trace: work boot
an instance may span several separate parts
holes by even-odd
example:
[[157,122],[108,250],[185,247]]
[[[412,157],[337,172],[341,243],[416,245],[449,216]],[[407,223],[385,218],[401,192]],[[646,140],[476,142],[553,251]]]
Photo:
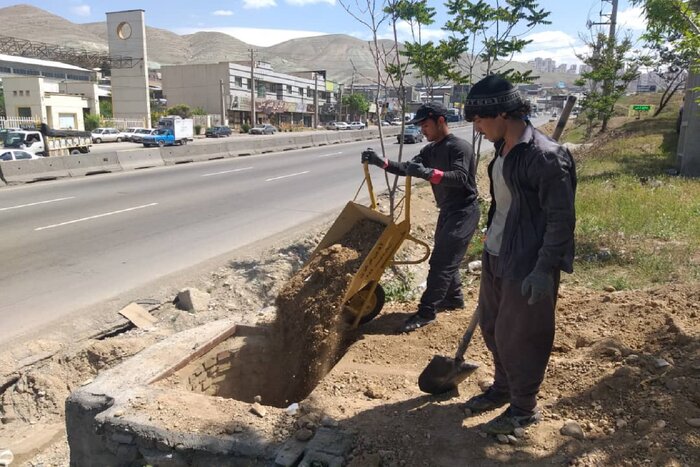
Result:
[[471,398],[463,404],[462,408],[466,416],[471,416],[499,408],[508,403],[510,399],[510,394],[497,392],[490,386],[486,391]]
[[426,317],[422,315],[418,312],[408,318],[405,322],[400,329],[400,332],[405,333],[409,333],[426,326],[430,324],[435,321],[435,316],[430,317]]
[[456,298],[446,298],[437,303],[436,308],[437,311],[450,311],[460,309],[464,309],[465,305],[464,299],[460,297]]
[[539,422],[542,418],[542,414],[538,409],[528,412],[521,411],[509,406],[504,412],[488,422],[479,426],[480,430],[488,434],[495,435],[503,434],[504,435],[513,435],[516,428],[523,428],[529,425]]

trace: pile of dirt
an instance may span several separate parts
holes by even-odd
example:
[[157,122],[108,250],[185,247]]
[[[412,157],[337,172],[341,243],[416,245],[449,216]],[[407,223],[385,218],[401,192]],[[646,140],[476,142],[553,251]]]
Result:
[[364,219],[357,223],[337,243],[317,252],[311,260],[286,283],[276,300],[277,316],[272,326],[272,341],[278,346],[276,353],[281,356],[277,361],[280,381],[286,381],[287,392],[281,400],[298,401],[306,397],[341,357],[349,342],[348,326],[344,315],[343,298],[354,276],[383,231],[384,225]]

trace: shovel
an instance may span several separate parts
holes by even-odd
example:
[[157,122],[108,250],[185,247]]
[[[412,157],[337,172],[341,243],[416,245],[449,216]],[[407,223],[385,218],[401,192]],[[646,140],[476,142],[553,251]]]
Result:
[[467,329],[461,340],[454,358],[440,355],[435,355],[420,375],[418,382],[420,390],[427,393],[435,395],[439,395],[453,390],[472,373],[479,367],[479,364],[464,361],[464,355],[473,335],[476,327],[480,319],[480,309],[477,307],[473,314]]

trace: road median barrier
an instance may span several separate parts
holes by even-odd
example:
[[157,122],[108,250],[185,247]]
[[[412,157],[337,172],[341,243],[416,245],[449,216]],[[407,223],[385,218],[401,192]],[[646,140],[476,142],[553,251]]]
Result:
[[258,140],[242,137],[235,140],[224,143],[226,150],[230,157],[244,156],[256,154],[260,153],[261,144]]
[[166,146],[160,148],[160,154],[162,159],[166,165],[174,165],[193,162],[195,161],[188,146]]
[[309,147],[318,146],[314,143],[313,139],[313,135],[299,135],[294,137],[296,139],[297,143],[297,147],[300,149],[311,148]]
[[324,146],[329,144],[328,141],[328,133],[324,132],[315,132],[311,134],[311,136],[312,144],[316,146]]
[[73,177],[105,173],[119,172],[123,170],[118,160],[117,152],[107,152],[109,153],[86,154],[71,156],[64,156],[64,166],[68,171],[69,175]]
[[123,170],[133,170],[156,167],[164,166],[165,164],[161,156],[160,149],[158,148],[143,148],[137,149],[116,152],[119,163]]
[[64,164],[64,159],[78,156],[57,156],[38,159],[15,161],[4,161],[0,163],[0,170],[3,180],[8,184],[19,183],[23,183],[61,178],[71,176]]
[[340,131],[335,131],[327,133],[327,139],[329,144],[337,144],[342,142],[341,133]]

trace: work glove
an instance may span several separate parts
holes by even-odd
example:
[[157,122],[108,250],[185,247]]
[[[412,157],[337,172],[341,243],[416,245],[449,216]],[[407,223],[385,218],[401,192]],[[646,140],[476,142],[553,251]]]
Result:
[[548,298],[552,298],[554,283],[552,275],[548,273],[536,270],[534,270],[522,281],[521,291],[522,295],[526,297],[529,293],[528,305],[533,305],[547,297]]
[[385,165],[385,160],[378,155],[373,149],[369,148],[362,152],[362,155],[361,159],[362,163],[367,162],[370,164],[383,168]]
[[416,177],[428,180],[433,176],[433,169],[425,167],[420,161],[412,160],[406,167],[406,174],[409,176]]

